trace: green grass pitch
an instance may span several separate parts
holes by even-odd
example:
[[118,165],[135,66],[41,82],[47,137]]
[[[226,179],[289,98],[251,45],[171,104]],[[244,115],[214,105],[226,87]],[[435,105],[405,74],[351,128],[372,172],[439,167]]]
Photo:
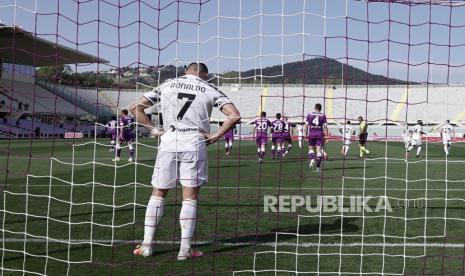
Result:
[[[309,171],[305,150],[299,150],[296,141],[289,156],[279,161],[270,160],[269,151],[262,166],[255,158],[256,146],[250,141],[235,141],[232,156],[224,156],[222,142],[209,147],[209,183],[202,189],[199,206],[195,248],[205,251],[205,256],[196,260],[176,261],[180,232],[178,220],[181,198],[179,189],[170,192],[160,228],[156,235],[155,255],[147,258],[131,256],[136,242],[142,239],[145,207],[151,192],[150,179],[156,150],[141,144],[153,145],[153,140],[140,140],[137,149],[138,162],[131,164],[121,161],[116,169],[107,148],[85,140],[77,142],[87,144],[73,148],[67,140],[0,141],[0,184],[4,188],[1,200],[2,218],[1,266],[5,275],[15,275],[24,270],[40,274],[63,275],[232,275],[234,271],[245,271],[236,275],[253,275],[252,270],[263,271],[256,275],[296,275],[295,270],[307,275],[339,275],[360,274],[371,275],[463,274],[465,217],[464,206],[465,192],[464,145],[454,143],[451,156],[446,164],[441,144],[424,143],[421,159],[411,158],[408,164],[403,161],[404,148],[402,143],[371,142],[368,147],[373,153],[367,160],[359,160],[357,143],[351,146],[349,160],[340,160],[340,142],[330,142],[326,148],[331,160],[324,162],[324,170],[320,173]],[[264,213],[263,208],[263,195],[301,195],[388,196],[393,212],[311,213],[302,208],[293,213]],[[404,199],[419,199],[419,205],[406,208]],[[123,149],[122,160],[126,160],[127,152]]]

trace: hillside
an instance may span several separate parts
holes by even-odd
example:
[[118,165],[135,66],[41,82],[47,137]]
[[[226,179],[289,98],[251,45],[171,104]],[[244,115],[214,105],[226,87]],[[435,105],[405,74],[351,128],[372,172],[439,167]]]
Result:
[[[95,72],[85,72],[75,73],[66,66],[57,68],[51,67],[42,67],[38,69],[37,76],[52,82],[59,82],[63,84],[74,85],[88,87],[116,87],[134,89],[137,82],[157,87],[158,81],[162,82],[170,78],[183,75],[185,70],[186,66],[176,67],[172,65],[162,65],[157,67],[153,66],[147,67],[125,67],[97,73]],[[259,69],[253,69],[241,72],[232,71],[221,74],[220,83],[238,83],[239,75],[241,78],[241,83],[252,83],[277,84],[285,83],[290,84],[321,84],[336,85],[341,83],[342,71],[342,64],[334,59],[316,58],[297,62],[293,62],[284,64],[284,76],[281,76],[283,70],[281,65],[276,65]],[[398,84],[406,84],[407,82],[402,80],[387,78],[381,75],[367,74],[365,71],[349,65],[344,65],[344,84],[353,85],[380,84],[379,85],[389,84],[393,85]],[[217,82],[212,73],[211,77],[216,84]],[[260,74],[268,77],[261,79]]]
[[[262,71],[252,69],[241,73],[242,83],[254,83],[253,76],[261,74],[265,76],[274,76],[281,75],[284,70],[284,76],[272,78],[266,77],[263,79],[263,83],[281,84],[279,83],[299,84],[303,83],[310,84],[340,84],[342,75],[342,63],[332,59],[316,58],[303,61],[286,63],[283,70],[281,65],[277,65],[264,68]],[[355,67],[344,64],[344,84],[351,85],[378,84],[405,84],[408,82],[396,79],[388,78],[381,75],[368,74],[364,71]],[[238,78],[239,72],[228,72],[222,75],[228,78]],[[254,82],[261,82],[260,78],[256,78]],[[226,80],[223,82],[238,82],[233,80]]]

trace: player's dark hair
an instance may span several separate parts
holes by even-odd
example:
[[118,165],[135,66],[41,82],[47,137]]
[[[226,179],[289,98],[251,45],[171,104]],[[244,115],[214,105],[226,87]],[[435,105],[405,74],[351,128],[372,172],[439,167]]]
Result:
[[446,120],[446,123],[450,123],[450,120]]
[[315,110],[321,111],[322,109],[322,105],[319,103],[315,104],[315,108],[314,106]]
[[277,113],[276,116],[277,119],[281,119],[281,113]]
[[261,117],[266,117],[266,115],[267,115],[265,111],[262,111],[260,114]]
[[122,110],[122,114],[127,115],[128,115],[128,110],[124,109]]
[[359,115],[358,120],[363,120],[363,118],[364,117],[360,116]]
[[347,124],[351,124],[351,121],[349,120],[348,119]]
[[186,71],[189,70],[196,71],[196,72],[208,74],[208,67],[203,63],[195,62],[193,62],[189,64],[186,70]]

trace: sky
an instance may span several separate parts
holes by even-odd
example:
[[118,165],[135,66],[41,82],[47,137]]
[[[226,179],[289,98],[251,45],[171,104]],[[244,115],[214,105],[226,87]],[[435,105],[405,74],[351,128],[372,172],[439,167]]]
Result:
[[231,70],[242,71],[256,68],[259,75],[262,67],[317,57],[333,58],[373,73],[401,79],[422,82],[431,81],[439,83],[465,83],[465,6],[455,7],[432,5],[410,5],[349,0],[79,0],[1,0],[0,5],[0,19],[3,24],[17,25],[48,40],[90,53],[110,61],[109,65],[72,65],[73,69],[81,71],[154,65],[184,65],[196,60],[206,62],[212,72],[222,73]]

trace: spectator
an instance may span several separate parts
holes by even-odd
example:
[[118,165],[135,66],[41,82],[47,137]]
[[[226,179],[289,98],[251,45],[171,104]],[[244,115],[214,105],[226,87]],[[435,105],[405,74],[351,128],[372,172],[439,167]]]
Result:
[[4,100],[3,99],[0,103],[0,108],[4,108],[6,104]]
[[24,111],[29,111],[29,107],[30,107],[29,103],[25,103],[27,104],[24,104]]
[[18,102],[18,110],[21,111],[22,111],[23,107],[23,103],[22,102]]
[[39,130],[41,130],[40,127],[36,127],[34,131],[35,132],[35,136],[36,138],[40,138],[41,131]]
[[16,99],[11,100],[16,103],[12,103],[12,105],[10,105],[14,108],[13,109],[17,108],[18,104],[18,100]]

